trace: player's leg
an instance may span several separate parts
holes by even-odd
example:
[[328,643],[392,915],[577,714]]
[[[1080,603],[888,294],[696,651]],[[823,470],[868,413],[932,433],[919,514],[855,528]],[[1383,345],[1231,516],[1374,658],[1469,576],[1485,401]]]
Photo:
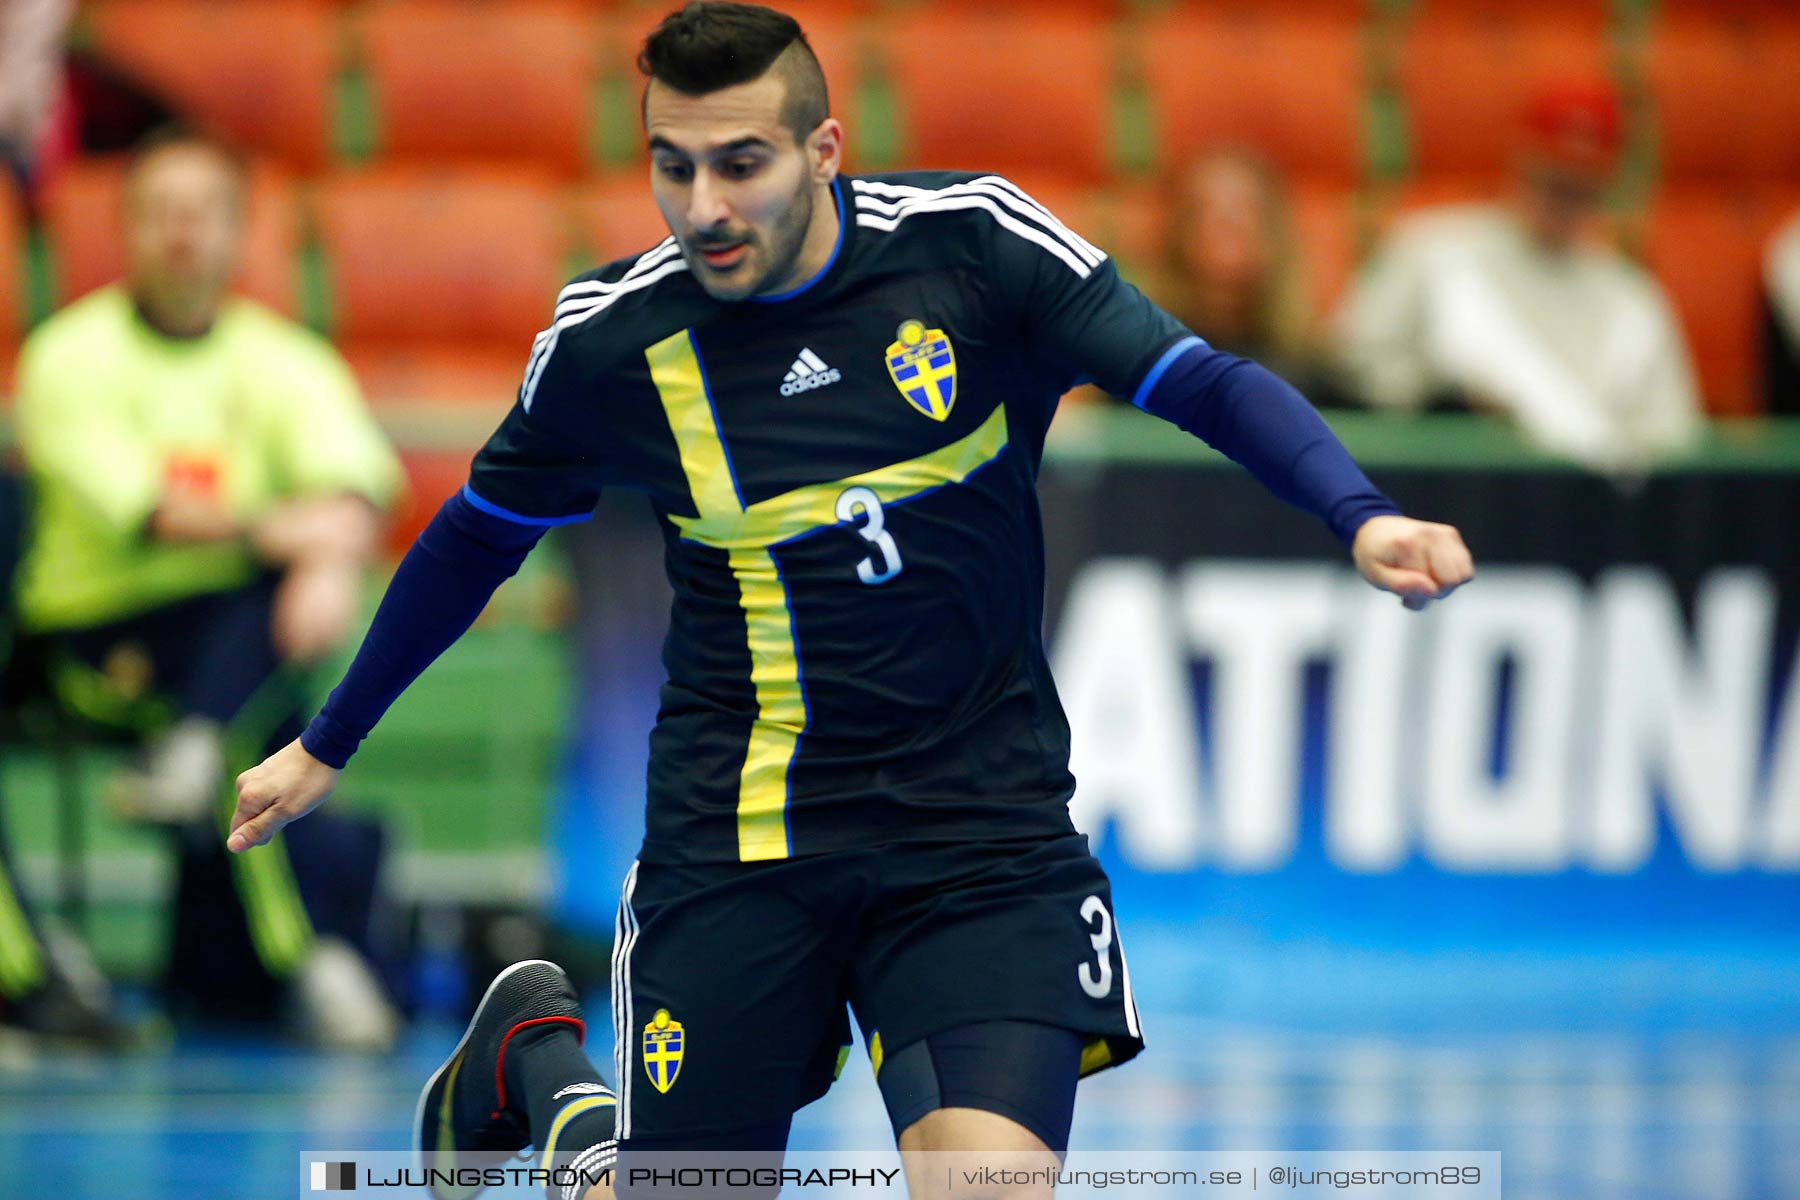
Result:
[[445,1172],[428,1176],[435,1200],[467,1200],[481,1189],[456,1188],[445,1181],[455,1169],[499,1164],[533,1144],[542,1152],[540,1165],[551,1171],[550,1200],[611,1200],[607,1188],[588,1189],[611,1166],[615,1155],[616,1099],[582,1049],[587,1023],[568,977],[555,964],[534,960],[507,967],[490,985],[459,1044],[424,1087],[415,1115],[415,1141],[427,1168]]
[[[615,1101],[579,1048],[585,1028],[577,998],[560,968],[541,962],[516,964],[491,985],[461,1042],[424,1088],[417,1113],[417,1143],[431,1167],[476,1166],[502,1161],[535,1143],[552,1167],[552,1200],[612,1200],[614,1188],[589,1181],[617,1161],[617,1196],[630,1196],[630,1157],[654,1167],[657,1154],[705,1152],[779,1162],[792,1112],[826,1090],[840,1061],[836,1048],[848,1040],[840,973],[829,950],[831,922],[816,913],[836,911],[805,891],[804,865],[778,864],[677,867],[635,864],[627,879],[615,932],[613,1011],[620,1099]],[[433,1176],[435,1200],[467,1200],[475,1191],[455,1190]]]
[[1028,1181],[1014,1190],[996,1190],[980,1166],[1036,1163],[1041,1176],[1066,1149],[1076,1081],[1083,1075],[1130,1059],[1143,1045],[1114,919],[1109,883],[1079,834],[1032,842],[895,847],[883,859],[883,893],[871,931],[857,951],[855,1001],[881,1089],[903,1151],[959,1153],[976,1180],[966,1191],[940,1190],[952,1182],[942,1171],[919,1172],[913,1181],[921,1196],[1032,1198],[1051,1195],[1046,1184]]
[[[620,1094],[618,1197],[671,1196],[669,1182],[644,1173],[673,1166],[676,1153],[683,1165],[779,1168],[792,1113],[829,1089],[849,1041],[846,967],[858,924],[855,868],[827,855],[808,859],[687,866],[647,863],[635,865],[626,882],[614,955],[615,1064]],[[738,1188],[722,1194],[743,1198],[774,1195],[779,1188]]]
[[1049,1200],[1068,1140],[1083,1048],[1082,1036],[1068,1030],[1021,1021],[993,1021],[926,1035],[887,1057],[878,1071],[878,1082],[902,1151],[913,1200]]

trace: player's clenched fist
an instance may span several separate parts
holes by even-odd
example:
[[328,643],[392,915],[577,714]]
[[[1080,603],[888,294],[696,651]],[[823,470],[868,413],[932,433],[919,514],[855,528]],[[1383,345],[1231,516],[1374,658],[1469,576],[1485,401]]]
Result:
[[1407,608],[1417,611],[1446,596],[1474,576],[1473,560],[1456,527],[1391,515],[1373,517],[1364,523],[1355,535],[1352,554],[1358,570],[1375,586],[1398,594]]
[[283,827],[307,813],[329,796],[342,773],[311,756],[297,738],[260,764],[237,777],[238,797],[226,843],[229,850],[236,853],[269,842]]

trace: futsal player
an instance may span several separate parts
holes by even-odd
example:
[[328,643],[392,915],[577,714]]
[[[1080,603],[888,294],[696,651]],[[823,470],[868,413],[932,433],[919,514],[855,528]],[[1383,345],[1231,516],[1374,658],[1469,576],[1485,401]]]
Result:
[[[1472,577],[1471,559],[1454,528],[1406,518],[1369,482],[1303,398],[1259,365],[1213,350],[1121,280],[1109,259],[1004,178],[946,171],[847,177],[820,67],[795,22],[761,6],[695,2],[661,22],[640,55],[653,190],[672,237],[567,285],[532,350],[516,404],[397,572],[361,653],[303,737],[241,777],[230,848],[255,847],[326,798],[357,745],[400,691],[463,631],[548,527],[587,518],[606,486],[647,492],[662,523],[675,598],[649,773],[646,837],[619,906],[612,1002],[617,1101],[580,1050],[584,1019],[567,979],[550,963],[518,963],[493,983],[460,1044],[420,1098],[420,1145],[460,1158],[527,1147],[591,1168],[623,1150],[781,1151],[795,1110],[823,1094],[842,1065],[850,1009],[860,1023],[900,1147],[1053,1156],[1066,1148],[1078,1077],[1131,1059],[1143,1042],[1106,876],[1069,820],[1068,732],[1041,644],[1043,547],[1034,481],[1056,399],[1086,378],[1203,438],[1335,531],[1366,578],[1419,609]],[[1162,520],[1224,520],[1169,495]],[[919,1175],[913,1195],[940,1197],[947,1181]],[[1046,1196],[1038,1186],[984,1195]]]

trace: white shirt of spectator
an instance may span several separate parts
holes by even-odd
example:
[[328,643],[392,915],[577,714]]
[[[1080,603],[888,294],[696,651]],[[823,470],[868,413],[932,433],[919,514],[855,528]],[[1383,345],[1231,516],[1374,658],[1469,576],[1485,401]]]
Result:
[[1533,243],[1517,220],[1499,206],[1453,206],[1421,212],[1403,220],[1363,272],[1339,313],[1339,338],[1354,387],[1374,406],[1401,410],[1418,409],[1437,391],[1454,388],[1511,415],[1530,438],[1547,449],[1607,472],[1639,473],[1657,457],[1691,443],[1699,428],[1697,395],[1689,354],[1667,298],[1652,278],[1618,253],[1598,246],[1551,253]]
[[1800,214],[1796,214],[1773,238],[1766,253],[1764,265],[1765,285],[1775,316],[1793,345],[1800,346]]

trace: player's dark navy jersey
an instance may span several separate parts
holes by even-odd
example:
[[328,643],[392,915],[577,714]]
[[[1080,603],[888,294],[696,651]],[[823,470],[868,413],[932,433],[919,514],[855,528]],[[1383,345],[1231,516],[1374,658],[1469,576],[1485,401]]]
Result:
[[907,840],[1052,836],[1069,830],[1068,728],[1053,688],[1042,643],[1043,547],[1034,481],[1056,399],[1083,377],[1128,396],[1186,331],[1119,278],[1111,262],[1005,180],[963,173],[921,172],[838,179],[841,236],[827,268],[794,293],[733,303],[713,301],[694,280],[673,241],[580,277],[560,294],[553,323],[537,340],[516,406],[476,460],[469,488],[481,508],[541,524],[587,516],[605,486],[645,491],[664,527],[675,602],[664,655],[669,678],[651,743],[646,861],[763,860]]

